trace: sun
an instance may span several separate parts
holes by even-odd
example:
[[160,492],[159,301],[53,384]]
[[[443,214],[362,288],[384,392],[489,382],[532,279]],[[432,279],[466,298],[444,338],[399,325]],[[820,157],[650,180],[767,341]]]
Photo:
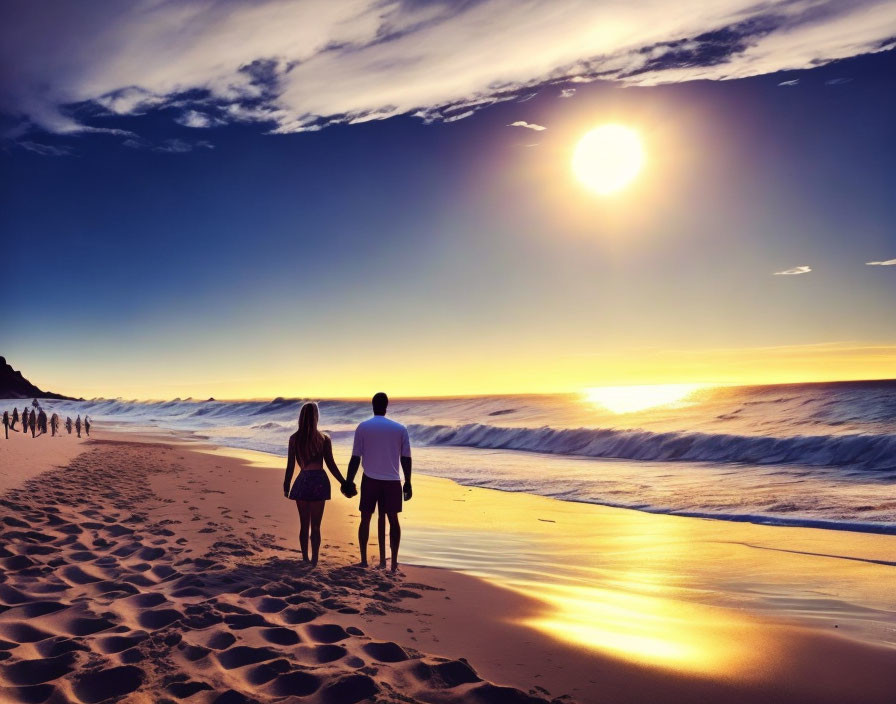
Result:
[[574,151],[572,162],[572,168],[575,175],[586,188],[602,196],[610,195],[621,190],[631,183],[641,170],[645,160],[645,155],[641,140],[637,132],[625,126],[617,124],[604,124],[589,131],[580,139]]

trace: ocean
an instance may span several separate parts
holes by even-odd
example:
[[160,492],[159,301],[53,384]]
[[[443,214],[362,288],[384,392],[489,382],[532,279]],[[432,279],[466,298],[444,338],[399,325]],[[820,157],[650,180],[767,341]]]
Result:
[[[610,505],[655,512],[784,525],[798,525],[896,534],[896,380],[741,387],[656,387],[608,389],[580,394],[393,400],[388,415],[408,426],[415,451],[415,471],[451,478],[465,485],[538,494],[564,500]],[[46,411],[134,427],[156,427],[188,432],[223,446],[252,449],[284,456],[303,400],[277,398],[271,401],[170,400],[159,403],[98,398],[88,401],[43,401]],[[321,427],[332,435],[338,462],[347,462],[354,425],[371,415],[368,401],[320,400]],[[22,400],[2,402],[4,408],[23,407]]]

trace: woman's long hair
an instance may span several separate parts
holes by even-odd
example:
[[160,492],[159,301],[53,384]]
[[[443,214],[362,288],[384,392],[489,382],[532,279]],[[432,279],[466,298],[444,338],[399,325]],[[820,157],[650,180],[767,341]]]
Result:
[[296,443],[296,453],[300,466],[304,466],[308,461],[321,455],[327,437],[318,430],[319,410],[317,404],[313,402],[307,402],[302,406],[299,416]]

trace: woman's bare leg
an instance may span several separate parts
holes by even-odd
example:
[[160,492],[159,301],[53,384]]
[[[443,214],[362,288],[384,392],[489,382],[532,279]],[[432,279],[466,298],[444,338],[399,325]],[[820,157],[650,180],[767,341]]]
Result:
[[308,549],[309,537],[309,528],[311,520],[311,504],[314,502],[296,500],[300,519],[300,527],[299,540],[303,561],[309,561]]
[[319,550],[321,542],[321,535],[320,531],[322,519],[325,507],[325,500],[309,502],[310,514],[310,523],[311,561],[312,568],[317,565],[319,556]]

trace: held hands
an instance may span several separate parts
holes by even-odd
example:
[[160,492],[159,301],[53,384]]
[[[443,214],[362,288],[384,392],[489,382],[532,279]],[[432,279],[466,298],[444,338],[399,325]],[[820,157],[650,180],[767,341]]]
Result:
[[413,493],[412,488],[410,481],[406,481],[404,484],[403,489],[404,500],[409,501],[412,497]]
[[350,482],[346,480],[342,484],[340,488],[341,493],[347,498],[352,498],[357,495],[358,491],[356,486],[354,482]]

